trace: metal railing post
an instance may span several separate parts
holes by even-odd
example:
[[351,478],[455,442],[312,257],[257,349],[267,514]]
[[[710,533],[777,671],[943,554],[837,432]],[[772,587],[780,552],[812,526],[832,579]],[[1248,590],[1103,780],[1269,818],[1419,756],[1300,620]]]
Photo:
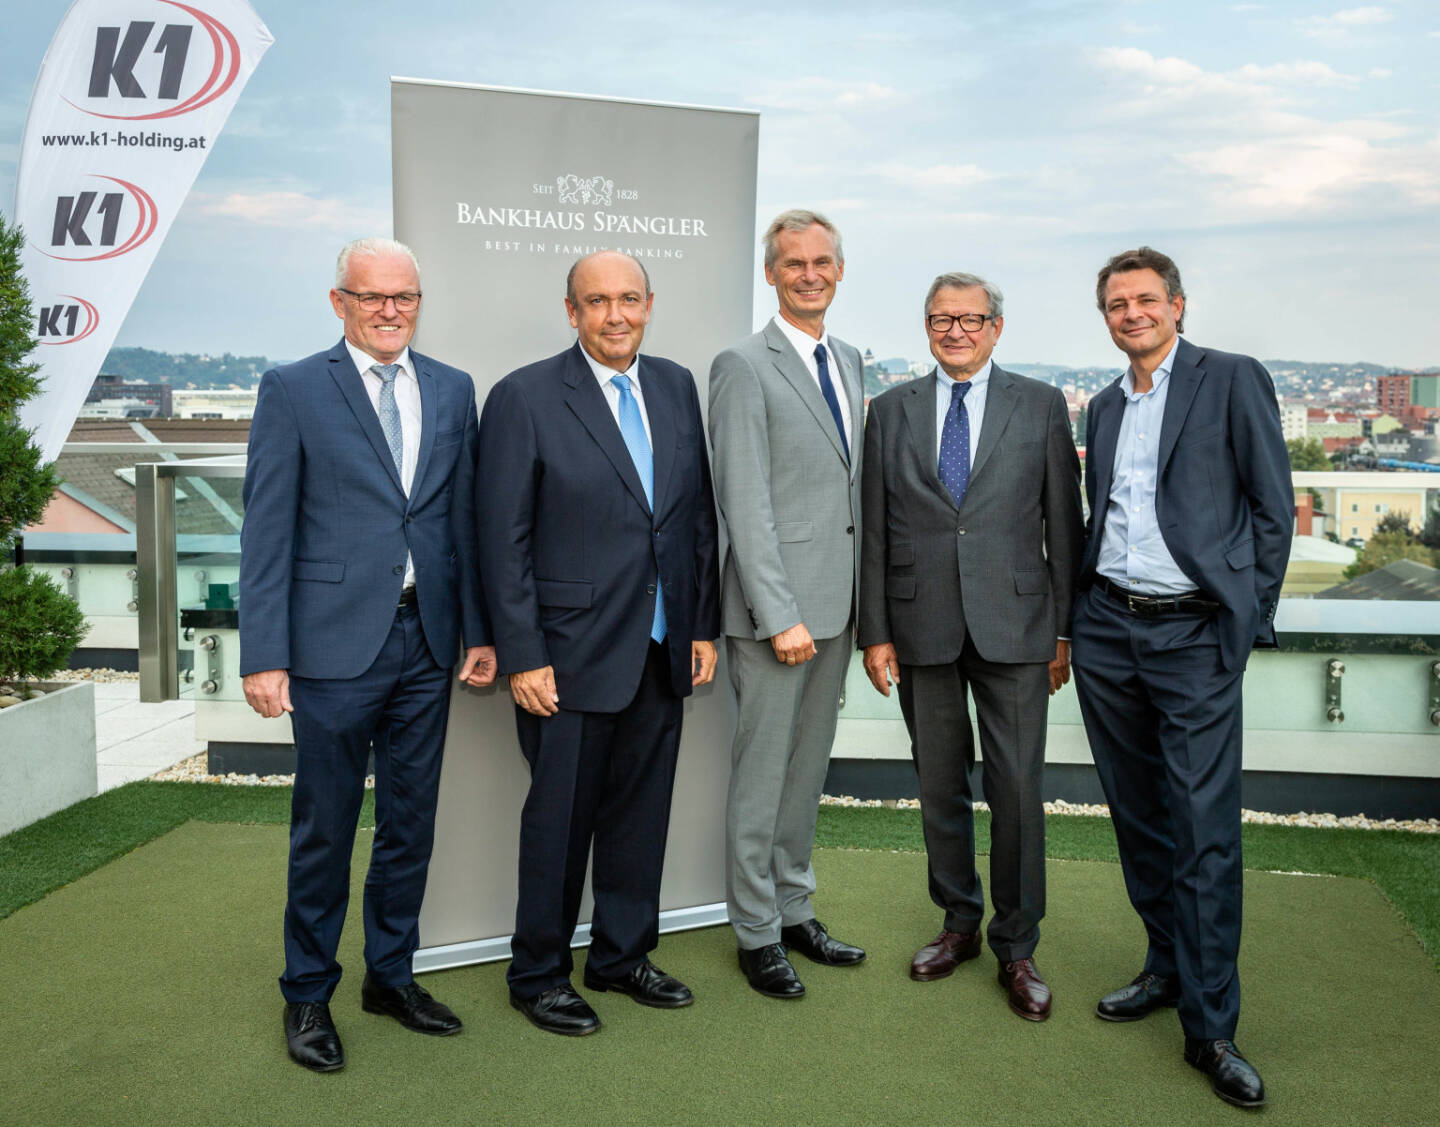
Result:
[[179,624],[176,565],[175,478],[158,474],[156,463],[140,463],[135,466],[136,502],[136,553],[138,577],[138,656],[141,702],[155,702],[179,698],[178,652]]

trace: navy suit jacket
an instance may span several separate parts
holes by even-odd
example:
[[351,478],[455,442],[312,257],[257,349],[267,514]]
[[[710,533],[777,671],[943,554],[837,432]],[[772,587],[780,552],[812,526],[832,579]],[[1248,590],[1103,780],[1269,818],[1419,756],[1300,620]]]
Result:
[[[1294,498],[1289,463],[1273,384],[1266,369],[1251,357],[1197,347],[1182,338],[1174,361],[1161,429],[1155,504],[1159,531],[1175,562],[1205,596],[1218,601],[1222,661],[1227,670],[1243,669],[1251,648],[1275,646],[1273,622],[1292,541]],[[1094,581],[1113,477],[1115,449],[1125,402],[1118,380],[1091,400],[1088,414],[1085,483],[1090,512],[1080,586]]]
[[657,575],[662,579],[672,691],[680,698],[692,692],[692,640],[712,640],[719,634],[716,518],[702,421],[692,374],[668,360],[641,355],[639,377],[652,437],[655,502],[653,512],[617,424],[578,343],[571,350],[511,372],[492,389],[484,405],[480,430],[489,482],[479,516],[481,572],[488,592],[499,665],[506,674],[553,665],[561,707],[575,711],[618,712],[633,700],[646,660]]
[[462,636],[466,647],[489,644],[488,630],[475,560],[474,487],[477,453],[477,423],[473,382],[467,374],[411,350],[420,389],[422,425],[418,463],[408,499],[360,373],[342,339],[330,350],[266,372],[262,379],[249,436],[240,576],[241,674],[279,668],[307,678],[346,679],[362,674],[376,658],[389,632],[402,588],[407,550],[414,560],[419,615],[431,654],[442,668],[455,664]]

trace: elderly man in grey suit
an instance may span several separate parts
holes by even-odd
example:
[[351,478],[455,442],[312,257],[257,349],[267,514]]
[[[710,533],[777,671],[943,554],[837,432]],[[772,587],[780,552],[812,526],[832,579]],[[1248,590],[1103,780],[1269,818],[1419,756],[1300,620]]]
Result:
[[776,290],[780,311],[763,329],[715,357],[709,381],[709,416],[715,487],[730,541],[722,580],[722,619],[729,673],[739,706],[727,810],[727,895],[741,966],[751,987],[770,998],[799,998],[806,992],[787,956],[794,950],[825,966],[858,965],[865,951],[834,939],[816,919],[811,900],[816,885],[811,859],[818,801],[823,787],[853,635],[860,515],[861,360],[856,349],[826,334],[824,317],[845,271],[840,234],[831,222],[812,211],[792,210],[778,216],[763,235],[765,278]]
[[1072,597],[1083,541],[1079,464],[1060,390],[1005,371],[990,360],[1003,328],[1003,296],[995,286],[970,273],[937,276],[925,300],[925,322],[936,371],[878,396],[871,404],[865,435],[864,527],[859,632],[867,675],[883,695],[896,682],[918,772],[931,897],[944,912],[943,930],[911,960],[911,977],[920,982],[947,977],[963,961],[979,956],[984,893],[975,863],[970,773],[975,757],[966,691],[974,696],[979,723],[984,792],[992,812],[990,881],[994,911],[986,933],[1011,1009],[1022,1018],[1040,1022],[1050,1015],[1051,995],[1032,960],[1045,907],[1044,815],[1041,792],[1048,697],[1069,679],[1069,631]]

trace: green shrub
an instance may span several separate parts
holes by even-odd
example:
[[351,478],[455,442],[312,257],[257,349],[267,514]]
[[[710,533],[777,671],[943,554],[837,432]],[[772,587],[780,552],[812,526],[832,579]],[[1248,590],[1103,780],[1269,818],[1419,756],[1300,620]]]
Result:
[[28,567],[0,570],[0,679],[42,679],[65,667],[71,653],[83,638],[88,628],[83,614],[73,599],[48,575]]

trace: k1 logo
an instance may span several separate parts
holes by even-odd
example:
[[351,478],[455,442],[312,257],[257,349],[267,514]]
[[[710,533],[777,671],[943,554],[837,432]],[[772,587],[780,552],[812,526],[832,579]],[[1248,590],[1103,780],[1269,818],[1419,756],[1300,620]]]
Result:
[[[123,26],[97,26],[84,98],[108,103],[100,108],[91,108],[67,97],[65,101],[85,113],[112,120],[144,121],[175,117],[196,110],[222,96],[237,79],[241,55],[235,35],[218,20],[198,8],[170,0],[154,0],[191,17],[193,22],[168,22],[158,27],[155,20],[132,21]],[[107,112],[117,95],[122,100],[176,103],[157,109],[144,108],[125,114]],[[208,47],[195,48],[193,33],[198,26],[208,37]]]
[[[152,235],[158,222],[158,208],[150,195],[134,183],[109,176],[95,176],[91,179],[107,181],[120,187],[123,191],[105,191],[83,190],[71,195],[56,196],[50,244],[51,248],[96,247],[96,253],[73,255],[56,254],[38,247],[47,256],[65,261],[94,261],[118,257],[138,247]],[[121,241],[121,223],[127,212],[135,214],[135,223]]]
[[39,306],[36,334],[40,345],[58,345],[74,343],[89,337],[98,327],[101,320],[95,304],[73,295],[59,295],[62,299],[60,303]]

